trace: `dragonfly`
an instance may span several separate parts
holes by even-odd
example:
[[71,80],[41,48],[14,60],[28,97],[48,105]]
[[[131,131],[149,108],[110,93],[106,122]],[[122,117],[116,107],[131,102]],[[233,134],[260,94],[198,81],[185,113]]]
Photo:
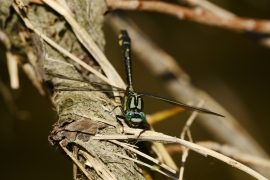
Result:
[[140,128],[146,130],[148,130],[150,126],[146,121],[146,115],[143,110],[144,108],[144,104],[143,97],[148,97],[158,99],[166,102],[183,108],[190,111],[197,111],[197,112],[209,114],[217,116],[224,117],[223,115],[216,113],[206,109],[185,104],[181,102],[171,99],[167,97],[156,94],[145,92],[135,92],[133,87],[132,80],[132,70],[131,47],[131,40],[126,30],[121,30],[118,39],[119,44],[121,47],[123,55],[127,85],[126,90],[112,85],[95,82],[90,82],[82,80],[71,78],[65,77],[61,75],[51,75],[57,77],[71,80],[80,81],[90,84],[94,89],[84,88],[78,88],[74,89],[68,88],[54,88],[54,90],[61,91],[95,91],[110,92],[117,91],[125,94],[121,99],[121,105],[115,106],[111,112],[118,108],[121,110],[122,115],[116,115],[116,119],[119,120],[119,118],[124,119],[126,123],[129,127],[136,128]]

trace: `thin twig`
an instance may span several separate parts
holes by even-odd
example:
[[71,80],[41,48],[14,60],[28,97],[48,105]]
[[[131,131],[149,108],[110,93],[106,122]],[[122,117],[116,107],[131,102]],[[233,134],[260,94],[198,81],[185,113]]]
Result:
[[[167,143],[177,143],[183,145],[192,150],[203,155],[209,155],[218,159],[230,165],[243,171],[260,180],[267,180],[265,177],[248,167],[228,157],[216,152],[206,148],[190,142],[170,136],[164,135],[160,133],[149,131],[145,131],[139,138],[138,135],[96,135],[92,138],[94,139],[105,140],[111,140],[115,139],[124,140],[133,139],[145,141],[155,141]],[[130,129],[132,128],[128,129],[128,133],[138,134],[137,133],[138,129]],[[127,129],[124,130],[127,131]]]
[[[221,153],[225,155],[241,162],[265,169],[270,170],[270,160],[263,158],[258,157],[247,153],[238,149],[238,148],[225,144],[223,145],[216,142],[210,141],[200,141],[195,143],[197,144],[207,148]],[[182,153],[183,151],[182,147],[178,145],[167,145],[166,148],[170,154]]]
[[231,18],[223,18],[212,13],[206,11],[202,9],[197,9],[193,10],[179,5],[158,1],[134,1],[112,0],[107,0],[107,5],[113,9],[136,10],[153,11],[171,15],[184,20],[190,20],[201,23],[209,25],[221,27],[237,31],[259,32],[260,33],[270,33],[270,21],[264,20],[260,20],[249,18],[243,18],[239,17]]
[[33,68],[34,67],[29,64],[31,63],[25,63],[21,65],[22,69],[25,73],[34,86],[35,86],[41,95],[45,96],[45,93],[41,84],[38,80],[35,72]]
[[99,158],[92,157],[89,153],[82,150],[79,150],[79,154],[83,155],[87,160],[86,164],[90,165],[91,168],[95,169],[96,172],[102,179],[107,180],[105,179],[113,180],[117,180],[117,179],[114,174],[112,174],[106,165],[102,162],[97,159]]
[[[190,128],[196,117],[198,113],[199,112],[193,112],[189,118],[186,122],[180,135],[180,138],[184,140],[185,138],[186,133],[188,133],[188,140],[191,142],[193,142],[190,131]],[[179,179],[181,180],[183,179],[184,171],[185,165],[184,167],[187,157],[188,157],[188,153],[189,149],[184,146],[182,146],[183,152],[181,160],[182,161],[179,175]],[[204,105],[204,100],[201,100],[198,105],[197,107],[202,107],[203,103]]]
[[[195,6],[199,7],[211,12],[212,13],[216,15],[221,17],[222,18],[234,18],[237,16],[231,12],[220,7],[206,0],[182,0],[189,4]],[[257,39],[256,39],[260,44],[265,46],[269,48],[270,48],[270,38],[266,36],[265,37],[261,37]],[[181,0],[180,0],[178,1],[183,1]]]
[[[72,152],[75,159],[78,159],[78,153],[79,149],[77,145],[75,145],[71,148],[73,148],[73,152]],[[76,180],[78,171],[77,165],[73,162],[73,179]]]
[[167,151],[164,145],[160,143],[154,142],[153,143],[153,148],[158,156],[159,158],[160,156],[159,160],[163,160],[161,161],[165,163],[169,166],[174,169],[178,171],[178,168],[176,164],[173,159]]
[[132,148],[125,144],[115,140],[109,140],[112,142],[125,148],[129,150],[134,152],[139,155],[146,158],[147,159],[153,162],[167,170],[175,174],[177,172],[163,163],[143,153],[133,148]]
[[19,88],[19,84],[18,69],[18,64],[16,58],[17,57],[10,52],[11,51],[6,51],[6,56],[8,68],[8,70],[10,78],[10,84],[12,89],[17,89]]
[[86,170],[80,162],[75,158],[71,152],[69,152],[69,150],[63,145],[63,141],[62,141],[59,143],[62,148],[72,160],[80,169],[89,180],[92,180],[91,176]]
[[211,12],[212,13],[223,18],[234,18],[236,15],[231,12],[228,11],[212,3],[207,0],[179,0],[179,2],[183,1],[191,5],[198,7],[200,7]]
[[149,165],[143,162],[126,156],[124,156],[118,153],[113,153],[116,155],[123,158],[133,161],[137,163],[145,166],[158,172],[162,174],[175,180],[179,180],[178,179],[174,177],[169,174],[162,171],[155,167]]
[[234,159],[241,161],[241,162],[256,166],[267,169],[270,171],[270,160],[268,159],[257,157],[244,152],[235,147],[228,145],[225,144],[223,145],[216,142],[210,141],[201,141],[195,143],[205,147],[206,147],[215,151],[217,151],[225,155],[233,158]]
[[6,57],[8,69],[9,74],[10,78],[10,84],[12,89],[18,89],[19,87],[18,67],[17,63],[16,56],[12,54],[10,50],[11,50],[11,44],[9,39],[6,33],[0,29],[0,42],[5,46],[6,50]]

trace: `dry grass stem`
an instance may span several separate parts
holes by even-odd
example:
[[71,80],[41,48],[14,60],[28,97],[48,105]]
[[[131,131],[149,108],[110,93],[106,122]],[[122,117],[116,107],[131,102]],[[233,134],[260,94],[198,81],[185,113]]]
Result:
[[124,148],[129,150],[143,157],[144,157],[149,160],[153,162],[167,170],[175,174],[177,172],[163,163],[149,156],[148,155],[137,150],[124,143],[122,143],[118,141],[114,140],[110,140],[110,142],[112,142],[120,146],[124,147]]
[[21,66],[23,70],[27,76],[31,81],[32,83],[37,89],[41,95],[45,96],[45,93],[40,82],[39,80],[38,82],[37,76],[35,76],[36,74],[33,68],[33,66],[32,66],[28,63],[26,63]]
[[185,148],[183,148],[182,158],[181,156],[181,163],[182,161],[179,174],[179,180],[183,180],[184,173],[185,167],[185,163],[188,156],[188,149],[184,147],[184,146],[181,146]]
[[59,1],[47,0],[43,0],[43,3],[44,2],[57,12],[63,16],[72,28],[78,39],[84,46],[95,59],[99,64],[107,76],[110,82],[106,81],[104,82],[106,82],[112,85],[113,85],[117,86],[121,88],[125,88],[125,85],[123,81],[105,56],[104,54],[98,47],[91,37],[86,31],[85,29],[81,27],[70,12],[70,10],[68,10],[64,9],[68,6],[61,6],[63,5],[57,2]]
[[[196,117],[198,113],[199,112],[193,112],[186,122],[185,126],[184,126],[182,131],[180,135],[180,139],[185,139],[185,135],[187,134],[188,136],[188,140],[191,142],[193,142],[192,136],[191,135],[190,128]],[[181,163],[182,161],[180,169],[179,178],[181,180],[183,179],[184,171],[185,165],[184,167],[187,157],[188,157],[188,153],[189,149],[184,146],[182,146],[183,154],[182,153]],[[197,107],[202,107],[204,103],[204,100],[201,100],[198,105]]]
[[11,53],[11,44],[9,38],[5,32],[1,30],[0,31],[0,40],[2,44],[3,44],[6,49],[6,56],[7,64],[10,80],[10,85],[12,89],[17,89],[19,88],[19,84],[18,69],[17,57]]
[[170,155],[167,151],[164,145],[160,143],[154,142],[153,141],[153,145],[152,147],[153,151],[155,151],[158,157],[159,161],[162,161],[163,162],[172,168],[178,171],[179,170],[178,167]]
[[62,140],[60,143],[59,141],[59,143],[62,148],[66,153],[79,168],[89,180],[94,180],[90,177],[92,176],[87,172],[83,166],[73,155],[63,144]]
[[102,179],[117,180],[117,179],[114,174],[113,175],[104,163],[101,163],[103,162],[97,159],[99,158],[92,157],[89,153],[82,150],[79,150],[79,154],[83,155],[84,157],[85,159],[86,157],[87,162],[85,164],[93,168],[94,168],[97,173]]
[[144,132],[139,138],[137,134],[137,129],[128,129],[127,133],[131,134],[132,133],[136,135],[96,135],[92,137],[93,139],[100,140],[126,140],[133,139],[145,141],[153,141],[165,143],[175,143],[180,144],[196,152],[205,156],[209,155],[222,161],[230,165],[231,166],[241,170],[252,176],[257,179],[262,180],[267,180],[265,177],[248,167],[236,161],[235,160],[221,154],[206,148],[190,142],[184,140],[169,136],[160,133],[149,131]]
[[10,84],[12,89],[17,89],[19,88],[19,84],[18,69],[17,59],[16,55],[13,55],[10,51],[6,51],[7,64],[8,68],[9,75],[10,79]]
[[[269,170],[270,170],[270,160],[254,156],[242,151],[235,147],[228,145],[223,145],[216,142],[210,141],[200,141],[195,143],[197,144],[207,148],[221,153],[236,160],[244,163],[247,164],[263,168]],[[183,150],[181,146],[177,145],[167,145],[166,148],[170,154],[183,153]]]
[[68,57],[72,60],[79,64],[83,67],[91,72],[104,81],[110,84],[110,82],[106,77],[96,70],[78,58],[74,55],[69,52],[60,46],[48,37],[42,33],[37,29],[33,26],[33,25],[29,20],[29,19],[23,16],[15,4],[13,4],[13,8],[16,10],[17,14],[19,14],[22,19],[27,27],[32,30],[37,34],[44,40],[49,44],[60,52],[64,54],[64,55]]
[[[78,159],[78,153],[79,149],[77,145],[75,145],[71,148],[73,148],[73,151],[72,152],[75,159]],[[77,176],[78,168],[76,164],[76,163],[73,162],[73,179],[76,180]]]
[[[156,132],[150,131],[145,131],[143,134],[143,135],[138,136],[141,130],[142,129],[134,129],[128,128],[130,129],[125,128],[125,133],[127,133],[127,134],[109,135],[102,135],[98,134],[92,137],[95,140],[131,140],[135,139],[135,140],[160,142],[165,143],[179,143],[200,154],[204,156],[207,156],[208,154],[199,148],[193,143],[190,144],[190,142],[173,137]],[[126,135],[128,134],[132,134],[134,135]]]
[[[185,139],[186,132],[187,134],[188,132],[188,138],[190,142],[193,142],[191,135],[189,134],[190,130],[190,128],[195,119],[198,114],[199,113],[194,111],[191,115],[186,122],[184,127],[183,128],[181,133],[180,136],[181,139]],[[198,105],[197,107],[202,107],[205,102],[204,100],[201,100]]]
[[216,142],[208,141],[200,141],[200,142],[195,143],[208,148],[221,153],[229,157],[231,157],[235,159],[244,163],[264,168],[270,171],[270,160],[268,159],[257,157],[244,152],[244,151],[239,150],[239,149],[229,145],[223,145]]
[[41,95],[45,96],[45,93],[42,86],[42,80],[41,76],[36,72],[39,71],[35,68],[36,66],[36,62],[37,58],[32,50],[33,49],[31,49],[27,51],[27,54],[26,54],[30,63],[24,63],[24,65],[21,61],[20,64],[25,73],[31,81],[32,83],[38,90]]
[[160,173],[172,179],[177,180],[178,180],[178,179],[174,177],[169,174],[162,171],[157,168],[147,164],[141,161],[135,159],[129,158],[131,157],[120,155],[122,154],[115,153],[115,155],[116,155],[123,158],[130,160],[142,165],[147,167]]

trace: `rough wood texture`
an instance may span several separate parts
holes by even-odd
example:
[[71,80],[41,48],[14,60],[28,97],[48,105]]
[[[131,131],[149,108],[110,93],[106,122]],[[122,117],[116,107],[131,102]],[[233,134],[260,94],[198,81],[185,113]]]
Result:
[[[106,111],[106,108],[112,109],[112,102],[105,94],[98,92],[78,92],[74,91],[68,92],[52,92],[53,87],[69,87],[88,86],[87,84],[49,76],[46,74],[59,74],[78,79],[85,79],[98,81],[98,79],[60,53],[45,42],[41,37],[25,27],[20,18],[11,7],[13,1],[1,0],[0,17],[2,26],[9,37],[13,48],[13,53],[19,54],[21,65],[30,64],[35,71],[35,75],[46,90],[54,103],[59,117],[49,138],[51,143],[56,145],[61,141],[71,152],[74,146],[78,147],[88,153],[87,157],[81,153],[74,155],[78,161],[84,164],[92,179],[108,179],[100,171],[104,171],[105,167],[116,179],[144,179],[142,172],[134,162],[115,155],[117,153],[135,158],[135,155],[118,146],[108,141],[96,140],[90,139],[91,135],[96,133],[103,134],[115,134],[119,133],[115,116]],[[26,16],[38,30],[47,36],[59,45],[78,57],[91,66],[100,71],[102,71],[93,58],[80,43],[65,19],[45,4],[39,4],[24,2],[27,7]],[[87,31],[102,51],[104,50],[105,41],[102,29],[104,18],[103,14],[106,10],[105,2],[100,0],[67,0],[66,4],[74,15],[79,24]],[[96,170],[93,164],[86,159],[90,157],[96,160],[103,169]],[[36,58],[30,62],[28,57],[30,52],[34,52]],[[76,178],[81,179],[87,179],[79,170]],[[26,41],[22,43],[21,33]],[[103,122],[97,121],[102,119]],[[53,86],[46,86],[49,84]]]

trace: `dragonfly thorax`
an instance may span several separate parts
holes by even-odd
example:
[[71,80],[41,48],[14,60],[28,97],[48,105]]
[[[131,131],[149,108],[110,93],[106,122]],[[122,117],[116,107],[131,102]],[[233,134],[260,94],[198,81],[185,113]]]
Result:
[[145,113],[143,111],[143,107],[144,105],[142,97],[138,94],[133,92],[129,92],[125,94],[123,104],[125,116],[125,118],[127,122],[130,126],[135,127],[139,126],[144,120],[145,122],[146,117]]
[[123,105],[125,113],[126,112],[128,111],[139,112],[143,111],[144,103],[141,95],[138,94],[133,92],[129,92],[126,96],[125,94]]

